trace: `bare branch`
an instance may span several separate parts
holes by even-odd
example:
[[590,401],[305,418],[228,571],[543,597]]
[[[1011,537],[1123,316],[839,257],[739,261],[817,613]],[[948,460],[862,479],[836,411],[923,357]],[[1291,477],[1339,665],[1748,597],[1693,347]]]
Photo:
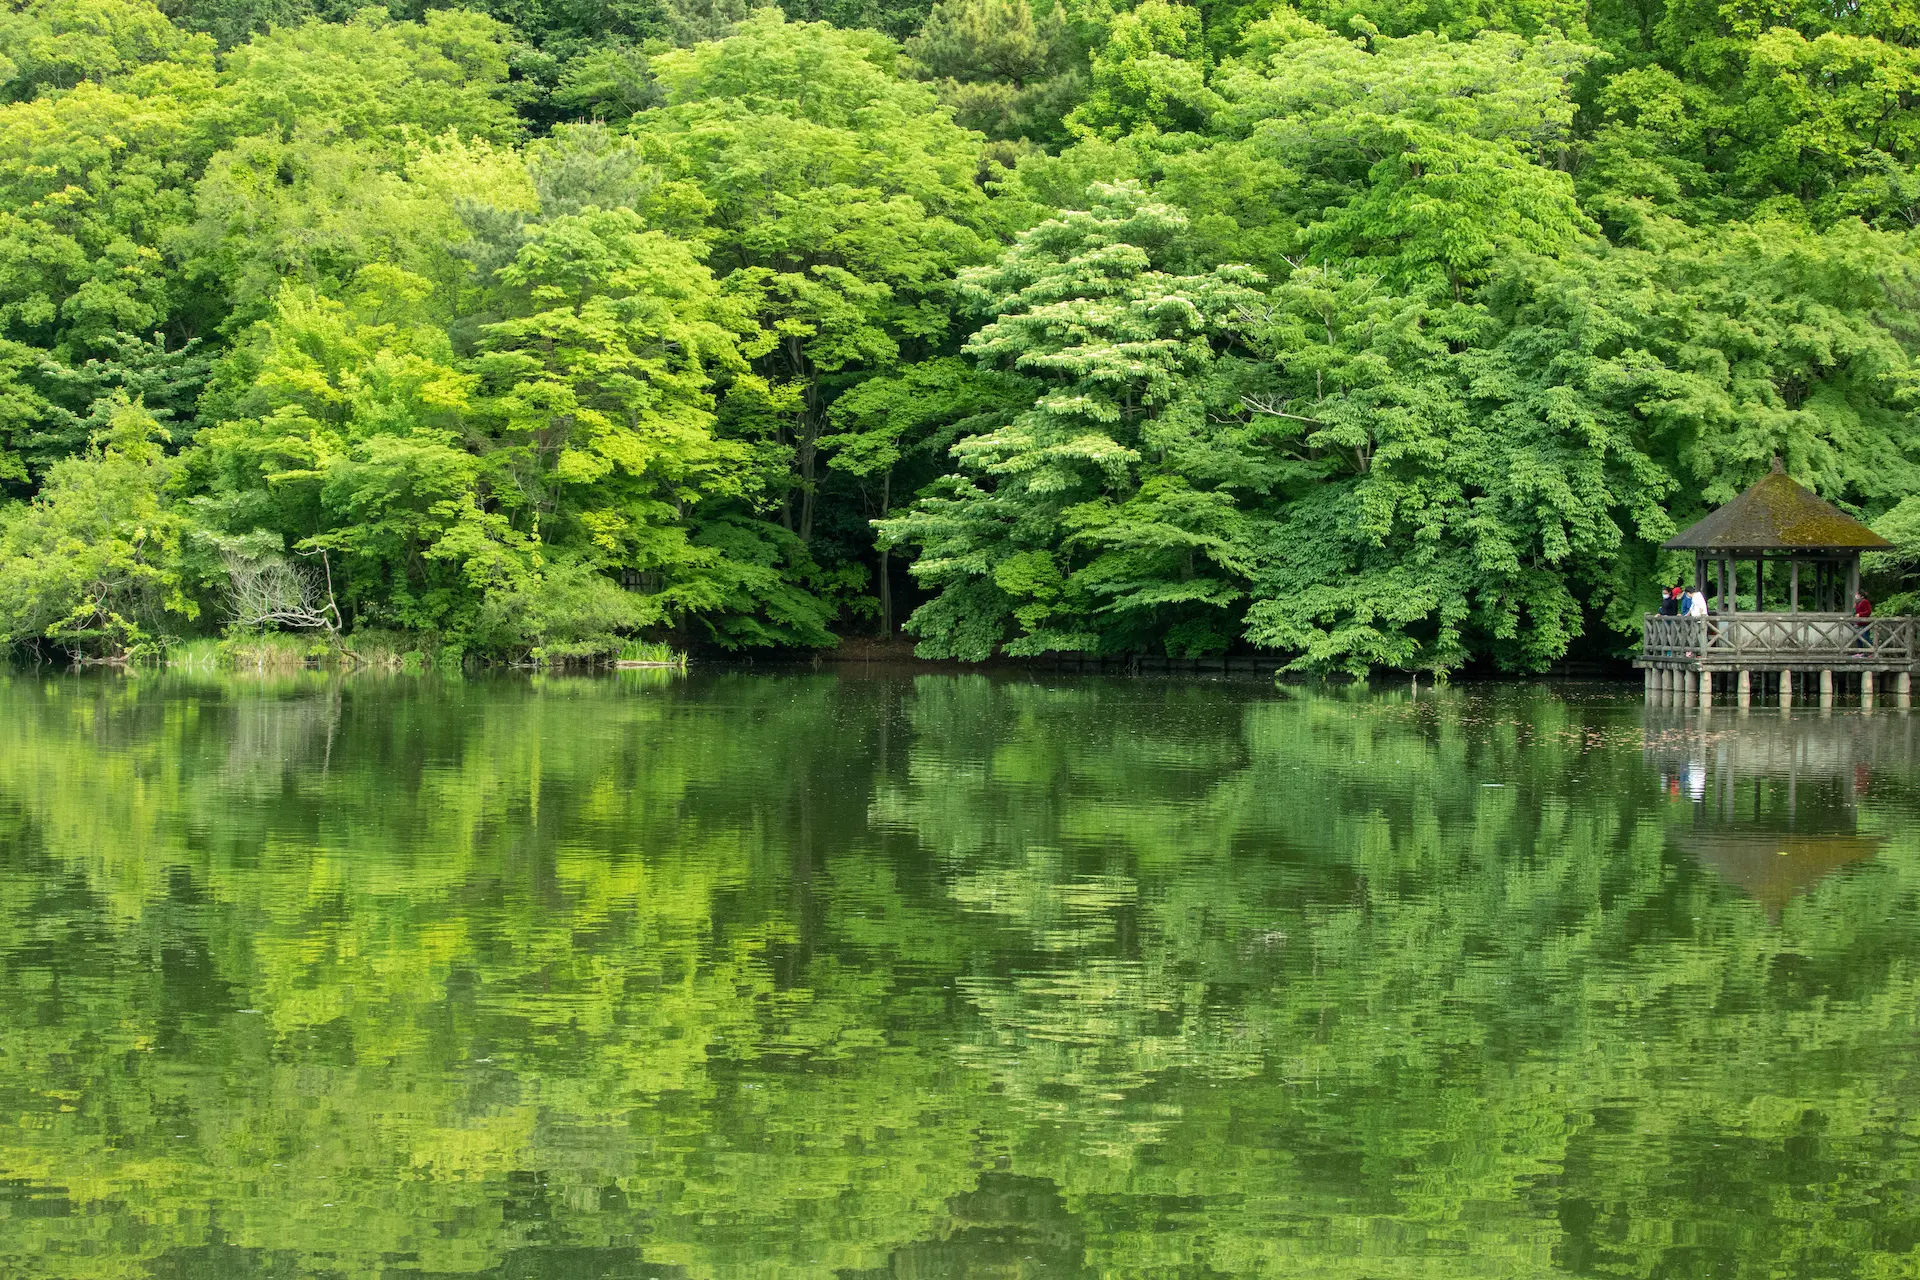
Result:
[[1323,427],[1328,425],[1322,420],[1285,411],[1277,407],[1277,402],[1270,399],[1265,400],[1252,396],[1244,395],[1240,398],[1242,405],[1251,412],[1262,415],[1292,420]]
[[277,555],[247,555],[230,551],[223,557],[229,580],[228,602],[233,622],[246,627],[276,626],[296,630],[323,630],[336,637],[339,630],[339,612],[333,596],[329,565],[324,578],[304,565],[296,565]]

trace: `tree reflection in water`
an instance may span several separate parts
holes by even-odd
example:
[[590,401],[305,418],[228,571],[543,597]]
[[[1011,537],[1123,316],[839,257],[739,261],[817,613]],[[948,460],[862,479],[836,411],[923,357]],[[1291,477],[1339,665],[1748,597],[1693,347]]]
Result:
[[639,680],[200,682],[16,677],[0,689],[0,1272],[28,1277],[965,1275],[1404,1276],[1907,1274],[1920,1236],[1911,1037],[1920,984],[1920,810],[1907,716],[1668,714],[1626,698],[1529,688],[1394,695],[1198,683],[633,673]]

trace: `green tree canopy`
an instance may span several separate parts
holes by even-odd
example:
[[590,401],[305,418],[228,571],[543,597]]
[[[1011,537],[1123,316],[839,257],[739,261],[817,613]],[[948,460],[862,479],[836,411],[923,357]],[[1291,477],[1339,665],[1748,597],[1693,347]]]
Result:
[[915,575],[940,593],[909,622],[924,655],[986,658],[1004,646],[1009,653],[1121,649],[1156,631],[1189,652],[1209,652],[1225,645],[1247,573],[1251,523],[1235,506],[1235,491],[1258,493],[1268,478],[1248,430],[1218,423],[1213,412],[1232,401],[1241,374],[1231,345],[1239,313],[1257,298],[1258,274],[1233,267],[1186,274],[1190,252],[1185,218],[1129,185],[1101,189],[1094,209],[1049,221],[1025,233],[1001,264],[969,273],[965,283],[994,317],[967,349],[989,367],[1022,374],[1041,384],[1036,400],[1004,426],[955,445],[963,472],[937,486],[913,513],[881,525],[887,538],[921,544]]

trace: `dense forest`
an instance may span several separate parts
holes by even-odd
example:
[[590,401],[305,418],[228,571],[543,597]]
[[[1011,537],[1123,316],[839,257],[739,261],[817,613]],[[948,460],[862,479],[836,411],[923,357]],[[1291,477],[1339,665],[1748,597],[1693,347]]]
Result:
[[1264,649],[1308,669],[1539,669],[1570,652],[1621,652],[1666,576],[1658,541],[1783,458],[1792,473],[1895,538],[1870,581],[1899,600],[1919,559],[1920,21],[1904,5],[1544,0],[1141,0],[792,0],[785,12],[732,0],[495,0],[491,8],[355,9],[325,0],[8,0],[0,32],[0,641],[45,655],[120,656],[195,635],[290,630],[335,645],[382,633],[440,660],[591,658],[635,636],[730,649],[815,647],[904,629],[927,657]]

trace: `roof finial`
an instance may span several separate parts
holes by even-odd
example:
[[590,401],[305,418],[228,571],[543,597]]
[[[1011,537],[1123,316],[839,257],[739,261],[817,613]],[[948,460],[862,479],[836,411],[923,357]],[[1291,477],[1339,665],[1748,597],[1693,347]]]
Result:
[[1776,474],[1784,474],[1784,467],[1782,459],[1776,454],[1772,459],[1772,472]]

